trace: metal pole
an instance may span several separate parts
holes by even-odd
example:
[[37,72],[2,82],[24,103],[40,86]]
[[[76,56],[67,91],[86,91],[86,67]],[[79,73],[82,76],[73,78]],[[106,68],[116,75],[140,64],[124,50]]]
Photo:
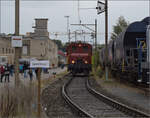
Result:
[[69,41],[69,16],[65,16],[66,19],[67,17],[67,29],[68,39]]
[[70,42],[70,38],[71,40],[70,33],[70,28],[69,31],[69,44]]
[[[20,52],[20,48],[16,47],[15,48],[15,53],[14,57],[15,67],[15,86],[16,88],[19,84],[19,62]],[[20,2],[19,1],[21,0],[15,0],[15,35],[18,36],[19,36],[19,6]]]
[[95,19],[95,51],[97,51],[97,19]]
[[108,80],[108,0],[105,0],[105,57],[106,55],[105,59],[106,57],[105,64],[105,70],[106,76],[106,80]]
[[77,40],[77,32],[75,30],[75,43]]
[[2,28],[1,23],[1,17],[2,19],[1,14],[1,9],[2,11],[1,6],[1,0],[0,1],[0,34],[1,32],[1,26]]
[[37,76],[38,82],[38,112],[37,110],[38,114],[38,118],[42,117],[41,116],[41,69],[39,67],[38,70]]

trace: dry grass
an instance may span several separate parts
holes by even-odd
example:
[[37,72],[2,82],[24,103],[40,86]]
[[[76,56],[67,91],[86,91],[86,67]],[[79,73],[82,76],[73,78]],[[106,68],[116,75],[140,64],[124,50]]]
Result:
[[[37,117],[37,89],[38,81],[33,81],[28,83],[27,84],[27,85],[22,84],[16,89],[8,84],[6,86],[2,87],[1,86],[0,99],[0,118],[2,117],[3,118],[30,118]],[[66,74],[67,74],[67,72],[63,72],[63,73],[58,74],[54,77],[55,76],[51,76],[50,78],[41,79],[41,89],[43,89],[51,83],[55,82],[57,80]],[[42,111],[42,118],[46,115],[43,112]]]
[[102,69],[99,65],[97,69],[95,69],[97,70],[92,72],[94,76],[94,78],[99,85],[103,86],[112,87],[116,87],[118,83],[117,84],[110,72],[108,72],[108,80],[106,80],[105,73],[104,69],[103,71]]
[[8,85],[6,85],[6,86],[2,88],[0,95],[0,116],[3,117],[9,118],[10,117],[22,117],[27,116],[25,117],[32,116],[36,110],[37,109],[33,106],[36,106],[36,95],[37,97],[36,92],[37,94],[36,89],[36,87],[31,84],[26,86],[22,85],[20,85],[16,90],[15,88]]

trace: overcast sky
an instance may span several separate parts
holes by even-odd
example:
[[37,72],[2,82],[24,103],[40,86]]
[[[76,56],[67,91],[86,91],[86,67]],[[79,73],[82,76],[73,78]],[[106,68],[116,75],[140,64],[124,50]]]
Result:
[[[20,32],[21,34],[25,34],[27,32],[33,32],[34,20],[36,18],[47,18],[49,19],[48,24],[48,31],[51,32],[58,32],[61,34],[65,33],[67,30],[66,31],[67,19],[63,17],[69,14],[70,18],[70,24],[74,23],[78,23],[78,1],[44,1],[21,1],[20,12]],[[149,16],[149,1],[109,1],[108,4],[109,12],[108,10],[109,18],[109,38],[112,31],[112,26],[115,25],[117,20],[119,16],[124,16],[126,20],[132,23],[132,22],[141,20],[146,17]],[[15,23],[15,8],[14,1],[1,1],[0,17],[1,23],[1,33],[14,33],[15,27],[14,29]],[[104,43],[105,23],[105,19],[104,13],[97,15],[97,13],[96,9],[80,9],[79,15],[82,22],[83,23],[91,23],[89,24],[96,22],[93,20],[97,19],[98,21],[98,43],[100,44]],[[80,8],[95,8],[97,4],[97,1],[80,1]],[[71,31],[73,31],[76,29],[82,30],[86,30],[87,32],[91,32],[84,28],[75,26],[70,26]],[[66,36],[62,35],[58,35],[57,39],[59,39],[63,41],[64,42],[68,41]],[[87,35],[86,38],[88,41],[92,41]],[[51,38],[55,38],[55,35],[50,35]],[[78,37],[79,39],[82,38],[83,40],[83,37]]]

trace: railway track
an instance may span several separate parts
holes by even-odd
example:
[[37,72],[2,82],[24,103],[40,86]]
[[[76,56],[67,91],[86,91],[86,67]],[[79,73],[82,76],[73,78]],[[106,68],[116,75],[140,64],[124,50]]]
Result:
[[142,112],[135,109],[129,107],[113,100],[97,92],[93,89],[90,86],[87,77],[72,77],[62,88],[62,94],[67,103],[73,108],[73,110],[77,112],[79,116],[90,117],[90,118],[109,117],[150,117],[148,114]]

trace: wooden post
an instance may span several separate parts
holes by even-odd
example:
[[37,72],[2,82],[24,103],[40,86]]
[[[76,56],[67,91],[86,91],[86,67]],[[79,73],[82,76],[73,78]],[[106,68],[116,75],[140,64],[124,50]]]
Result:
[[108,0],[105,0],[105,60],[106,58],[105,65],[105,69],[106,77],[105,75],[107,81],[108,79]]
[[38,80],[38,112],[37,110],[38,114],[38,118],[41,118],[41,68],[38,68],[37,78]]
[[[20,52],[20,48],[19,47],[15,47],[15,54],[14,58],[15,66],[15,86],[16,88],[19,84],[19,62]],[[15,35],[18,36],[19,36],[19,6],[20,2],[19,1],[21,0],[15,0]]]

